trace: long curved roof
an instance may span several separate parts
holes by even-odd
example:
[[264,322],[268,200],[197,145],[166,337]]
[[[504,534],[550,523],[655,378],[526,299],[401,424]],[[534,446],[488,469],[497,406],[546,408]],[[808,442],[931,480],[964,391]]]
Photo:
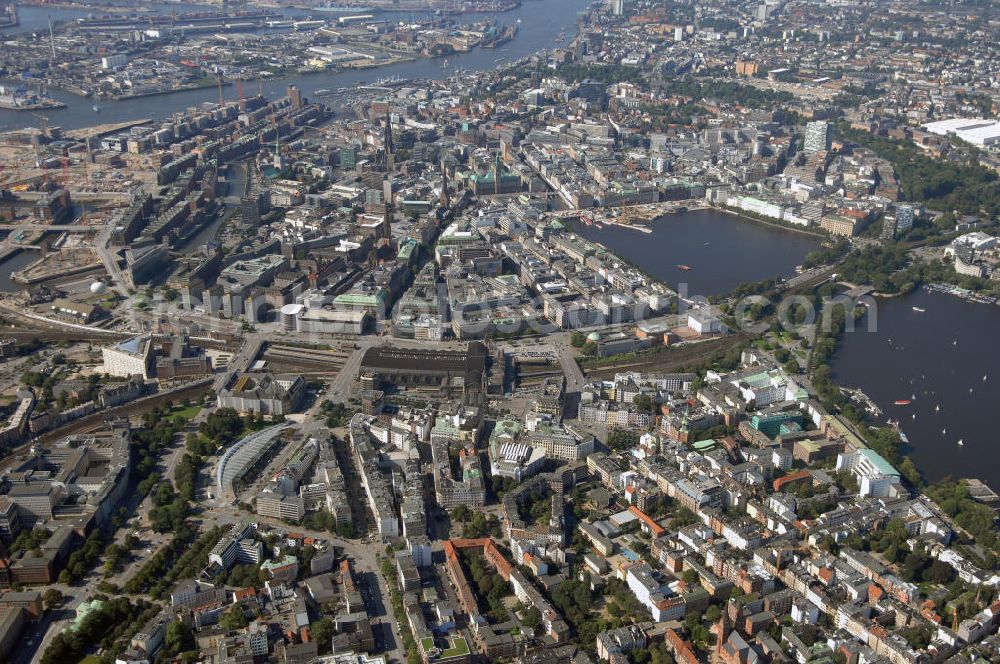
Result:
[[290,426],[289,422],[284,422],[250,434],[239,441],[226,450],[218,462],[216,474],[217,488],[221,491],[231,487],[233,481],[244,474],[247,468],[257,461],[274,442],[283,430]]

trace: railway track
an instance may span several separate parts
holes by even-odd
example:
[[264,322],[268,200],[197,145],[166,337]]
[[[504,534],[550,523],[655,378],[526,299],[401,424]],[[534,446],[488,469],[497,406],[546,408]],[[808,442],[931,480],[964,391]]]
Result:
[[343,367],[351,353],[338,350],[325,350],[269,345],[262,356],[266,360],[277,365],[316,371],[329,372],[339,372]]
[[202,397],[211,388],[212,378],[207,378],[174,390],[156,394],[142,399],[87,415],[36,437],[23,444],[9,450],[0,462],[0,469],[12,466],[23,459],[23,453],[28,451],[36,443],[48,448],[56,441],[71,435],[90,432],[99,429],[107,419],[115,417],[130,417],[144,414],[169,401],[177,402],[187,398]]

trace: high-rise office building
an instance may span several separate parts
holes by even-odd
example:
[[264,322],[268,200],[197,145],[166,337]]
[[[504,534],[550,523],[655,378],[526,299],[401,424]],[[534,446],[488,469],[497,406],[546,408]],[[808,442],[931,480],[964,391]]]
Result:
[[804,142],[804,153],[809,154],[817,152],[830,150],[832,139],[831,127],[827,121],[815,121],[807,123]]
[[910,205],[898,205],[896,208],[896,231],[904,231],[912,227],[914,222],[915,212],[914,207]]
[[292,84],[287,87],[287,95],[294,110],[300,110],[303,105],[303,100],[301,90],[296,85]]

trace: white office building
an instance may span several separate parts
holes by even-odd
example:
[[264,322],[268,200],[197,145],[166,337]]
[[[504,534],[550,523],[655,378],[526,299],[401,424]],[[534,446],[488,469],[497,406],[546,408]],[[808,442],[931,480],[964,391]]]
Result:
[[137,336],[114,345],[102,348],[102,353],[105,373],[113,376],[124,377],[130,377],[134,375],[140,375],[145,379],[150,378],[150,369],[152,365],[153,349],[152,339],[148,336]]
[[848,471],[855,475],[859,486],[859,495],[879,498],[888,496],[894,486],[900,484],[900,473],[880,455],[873,450],[867,448],[851,452],[841,453],[838,457],[836,467],[837,471]]

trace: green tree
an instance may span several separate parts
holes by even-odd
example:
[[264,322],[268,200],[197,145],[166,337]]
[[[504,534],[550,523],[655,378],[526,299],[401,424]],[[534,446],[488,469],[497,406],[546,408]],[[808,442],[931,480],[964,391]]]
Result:
[[181,622],[175,620],[168,624],[165,633],[164,640],[166,649],[170,654],[175,655],[188,649],[193,643],[193,639],[190,630]]
[[537,629],[541,624],[541,616],[540,612],[536,607],[532,606],[524,612],[522,622],[524,625],[532,629]]
[[922,572],[922,579],[928,582],[942,584],[949,584],[955,577],[955,573],[952,567],[948,564],[939,560],[935,560]]
[[43,595],[43,601],[46,608],[51,609],[60,606],[64,600],[62,592],[54,588],[48,588]]
[[318,649],[320,654],[324,654],[329,653],[332,649],[332,641],[335,631],[334,626],[331,620],[325,617],[313,622],[310,626],[310,639],[317,642]]
[[628,429],[616,428],[610,432],[607,441],[607,446],[614,450],[618,450],[629,449],[636,446],[639,441],[639,437],[637,433]]
[[224,611],[219,620],[219,626],[226,630],[236,630],[241,629],[247,626],[249,622],[244,612],[242,605],[238,604],[234,604],[229,608]]
[[646,394],[640,394],[634,398],[633,403],[641,412],[652,414],[655,412],[655,405],[652,398]]

